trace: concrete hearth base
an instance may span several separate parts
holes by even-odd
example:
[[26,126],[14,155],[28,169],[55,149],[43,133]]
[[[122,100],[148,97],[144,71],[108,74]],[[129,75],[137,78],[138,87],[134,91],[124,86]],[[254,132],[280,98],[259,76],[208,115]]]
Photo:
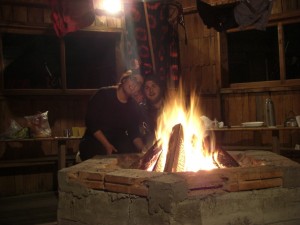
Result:
[[204,225],[300,225],[300,165],[286,158],[267,151],[246,151],[240,152],[234,151],[229,153],[242,165],[249,164],[238,168],[219,169],[213,172],[202,171],[195,173],[162,173],[150,172],[132,169],[128,169],[130,164],[137,159],[138,155],[126,156],[113,156],[117,158],[99,158],[91,159],[71,167],[59,171],[59,191],[58,224],[63,225]]

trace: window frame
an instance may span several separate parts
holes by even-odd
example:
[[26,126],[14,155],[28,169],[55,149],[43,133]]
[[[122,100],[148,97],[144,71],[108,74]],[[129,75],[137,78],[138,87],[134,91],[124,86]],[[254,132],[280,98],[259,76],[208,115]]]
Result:
[[[247,82],[243,83],[236,83],[230,84],[229,79],[230,73],[228,69],[229,68],[228,63],[228,54],[227,37],[226,33],[218,35],[219,39],[220,47],[220,58],[221,84],[221,89],[225,90],[228,89],[244,89],[267,88],[278,88],[282,89],[283,87],[287,87],[287,88],[295,86],[300,86],[300,79],[286,79],[285,59],[284,46],[285,42],[284,41],[284,33],[283,26],[287,24],[300,23],[300,9],[291,13],[287,13],[275,15],[271,16],[269,21],[268,26],[277,26],[278,43],[279,51],[279,56],[278,54],[279,59],[280,79],[272,81]],[[232,29],[227,31],[227,33],[235,32],[239,32],[239,29]],[[253,27],[249,27],[245,29],[253,29]]]
[[[23,35],[44,35],[55,36],[55,33],[51,30],[46,29],[42,27],[37,29],[34,29],[26,27],[25,29],[17,29],[19,30],[11,29],[0,29],[0,91],[2,95],[38,95],[42,94],[49,95],[75,95],[79,94],[82,95],[89,95],[93,93],[98,88],[68,88],[67,81],[66,48],[65,38],[58,38],[60,53],[60,72],[61,86],[58,88],[28,88],[24,89],[18,88],[5,88],[4,83],[4,63],[3,46],[2,37],[4,33],[18,34]],[[115,39],[115,51],[117,74],[119,74],[119,69],[123,66],[121,60],[120,62],[120,57],[122,54],[124,46],[122,41],[123,31],[122,29],[112,31],[112,30],[106,32],[96,31],[89,29],[82,29],[84,30],[77,31],[77,33],[83,35],[86,33],[98,33]]]

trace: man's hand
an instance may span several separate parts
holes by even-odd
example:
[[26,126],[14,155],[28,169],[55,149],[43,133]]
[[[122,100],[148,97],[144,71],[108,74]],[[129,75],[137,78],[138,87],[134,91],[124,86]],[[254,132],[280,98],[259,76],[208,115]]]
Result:
[[108,143],[108,144],[104,146],[108,156],[109,155],[110,155],[114,153],[115,152],[119,152],[117,150],[112,144]]
[[145,145],[142,140],[142,139],[138,137],[139,138],[135,138],[133,141],[133,142],[137,149],[140,154],[144,149],[145,147]]
[[107,155],[111,155],[112,153],[117,152],[117,149],[108,141],[106,137],[101,130],[99,130],[94,133],[94,137],[100,142],[101,142],[104,147],[106,151]]

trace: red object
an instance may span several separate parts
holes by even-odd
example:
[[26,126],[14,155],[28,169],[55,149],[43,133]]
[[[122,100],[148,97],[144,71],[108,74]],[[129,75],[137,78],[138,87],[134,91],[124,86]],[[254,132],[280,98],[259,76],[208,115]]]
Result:
[[51,15],[51,19],[53,23],[54,29],[58,37],[63,37],[68,33],[76,31],[85,27],[89,26],[93,23],[95,19],[95,15],[94,11],[93,2],[92,0],[49,0],[50,5],[52,10]]

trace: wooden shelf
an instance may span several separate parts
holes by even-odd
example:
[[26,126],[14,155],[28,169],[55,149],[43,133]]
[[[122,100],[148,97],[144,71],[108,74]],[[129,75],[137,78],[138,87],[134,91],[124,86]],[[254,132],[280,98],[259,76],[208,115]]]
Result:
[[[34,158],[21,159],[11,160],[1,160],[0,163],[0,168],[12,168],[19,167],[38,166],[49,165],[53,165],[57,164],[58,158],[57,156],[44,156],[46,157]],[[66,158],[67,161],[71,161],[70,160],[75,162],[75,155],[70,155],[66,156]]]
[[292,86],[275,86],[270,85],[270,82],[259,82],[261,84],[258,84],[258,82],[249,83],[242,84],[238,85],[237,84],[234,86],[230,88],[221,88],[220,93],[222,94],[241,93],[253,93],[266,92],[273,91],[271,92],[282,91],[298,91],[300,86],[300,80],[294,80],[294,85]]
[[40,95],[38,96],[45,95],[67,95],[65,96],[71,95],[69,96],[78,95],[90,95],[94,94],[97,90],[98,89],[11,89],[9,90],[5,89],[7,90],[2,90],[1,94],[0,92],[0,97],[3,96],[9,96],[28,95],[26,96],[35,95]]
[[[277,125],[276,127],[246,127],[236,126],[229,128],[220,128],[208,129],[208,131],[211,131],[216,133],[233,132],[250,132],[248,131],[255,132],[271,132],[272,134],[272,144],[271,151],[276,152],[274,153],[280,154],[281,152],[281,148],[279,140],[279,133],[285,131],[300,131],[300,127],[285,127],[281,125]],[[244,146],[243,149],[250,149],[254,147],[255,146]],[[237,146],[236,149],[239,149],[239,146]],[[261,148],[261,146],[258,147]]]

